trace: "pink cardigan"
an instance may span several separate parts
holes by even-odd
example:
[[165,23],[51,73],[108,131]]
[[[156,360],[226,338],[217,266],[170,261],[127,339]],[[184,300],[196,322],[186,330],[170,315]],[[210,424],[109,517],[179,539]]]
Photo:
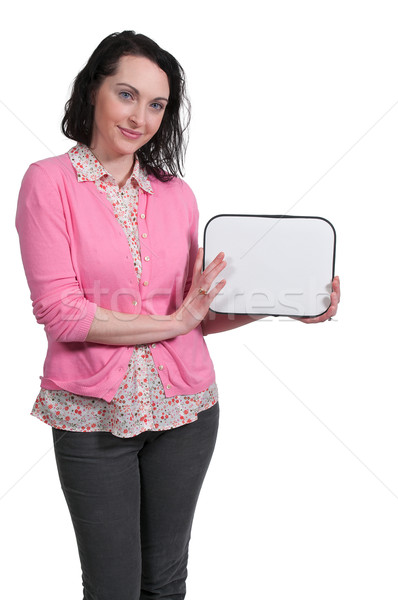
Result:
[[[142,276],[139,284],[126,237],[105,194],[99,191],[93,181],[79,182],[69,157],[67,153],[38,161],[30,165],[23,178],[19,194],[16,221],[24,267],[31,294],[34,315],[39,323],[44,325],[48,341],[48,349],[40,385],[47,389],[63,389],[77,394],[98,397],[110,402],[124,377],[132,352],[132,347],[97,344],[85,341],[98,306],[128,314],[170,314],[180,305],[189,288],[198,245],[198,211],[195,197],[187,184],[177,178],[165,184],[150,176],[153,195],[140,190],[138,205],[138,224],[142,261]],[[167,397],[201,392],[215,381],[214,369],[200,325],[189,333],[150,346]]]

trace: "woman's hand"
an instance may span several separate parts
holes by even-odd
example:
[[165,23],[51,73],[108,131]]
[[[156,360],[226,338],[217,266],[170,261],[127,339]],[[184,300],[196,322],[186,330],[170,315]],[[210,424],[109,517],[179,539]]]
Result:
[[201,270],[203,262],[203,248],[199,248],[193,269],[192,282],[190,289],[182,304],[171,316],[180,324],[181,330],[181,334],[185,334],[198,326],[205,317],[214,298],[219,293],[226,283],[225,279],[221,280],[209,293],[200,293],[200,289],[208,292],[214,280],[225,267],[226,263],[223,259],[225,254],[221,251],[214,260],[207,266],[203,272]]
[[327,312],[317,317],[309,318],[303,318],[297,319],[304,323],[309,324],[323,322],[330,319],[337,314],[338,303],[340,302],[340,280],[338,276],[335,276],[332,283],[331,304]]

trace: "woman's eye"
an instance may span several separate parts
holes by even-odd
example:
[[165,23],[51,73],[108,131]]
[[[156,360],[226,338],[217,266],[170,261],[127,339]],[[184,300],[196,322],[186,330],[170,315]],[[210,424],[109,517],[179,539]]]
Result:
[[163,105],[159,103],[155,102],[156,103],[152,103],[151,106],[157,110],[161,110],[163,109]]
[[121,95],[123,99],[128,99],[128,97],[132,98],[132,96],[129,92],[125,92],[123,91],[119,93],[121,94],[119,95]]

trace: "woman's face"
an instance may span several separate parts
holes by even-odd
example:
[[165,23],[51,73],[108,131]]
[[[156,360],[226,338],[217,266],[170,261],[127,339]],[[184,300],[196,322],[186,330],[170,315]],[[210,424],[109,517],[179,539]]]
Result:
[[121,56],[116,73],[105,78],[96,92],[94,99],[94,119],[92,136],[90,146],[95,152],[103,158],[112,159],[127,155],[132,155],[152,138],[159,129],[169,97],[169,87],[167,75],[153,62],[145,57],[135,56]]

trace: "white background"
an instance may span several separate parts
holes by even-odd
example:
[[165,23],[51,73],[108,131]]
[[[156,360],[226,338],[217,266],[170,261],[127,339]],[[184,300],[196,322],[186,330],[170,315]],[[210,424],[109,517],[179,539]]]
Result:
[[398,595],[398,457],[396,373],[397,302],[396,235],[398,88],[397,68],[398,42],[394,1],[224,1],[112,2],[103,4],[71,0],[62,4],[40,1],[9,3],[1,32],[1,105],[2,287],[1,327],[3,347],[1,458],[2,597],[77,600],[82,597],[79,562],[73,529],[59,483],[52,448],[51,428],[29,415],[38,390],[46,346],[45,335],[33,317],[14,224],[16,201],[22,176],[31,162],[66,151],[74,144],[60,133],[60,123],[72,81],[99,42],[111,32],[131,29],[148,35],[176,56],[186,70],[193,114],[185,177],[196,194],[201,214],[201,235],[207,220],[219,213],[322,215],[334,224],[337,234],[336,273],[341,276],[342,300],[335,321],[310,326],[287,319],[268,319],[206,339],[216,370],[220,396],[221,421],[216,449],[198,504],[191,541],[187,600],[288,600],[393,600]]

